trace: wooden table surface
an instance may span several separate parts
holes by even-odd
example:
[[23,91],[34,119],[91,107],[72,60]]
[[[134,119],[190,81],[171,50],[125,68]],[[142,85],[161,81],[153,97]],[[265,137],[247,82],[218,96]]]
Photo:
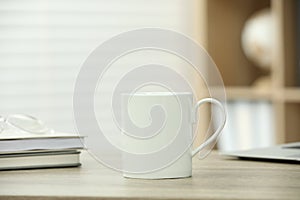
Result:
[[193,174],[193,178],[160,180],[145,180],[129,179],[123,178],[120,173],[109,169],[99,164],[84,151],[81,158],[83,166],[79,168],[43,169],[34,170],[12,171],[4,171],[0,172],[0,199],[98,199],[201,199],[281,199],[300,199],[300,164],[285,164],[265,162],[244,161],[232,159],[226,159],[215,152],[211,153],[205,160],[194,159]]

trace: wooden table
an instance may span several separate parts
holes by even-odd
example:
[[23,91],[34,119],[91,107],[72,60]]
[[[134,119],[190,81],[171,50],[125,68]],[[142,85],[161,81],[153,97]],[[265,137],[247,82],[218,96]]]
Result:
[[226,159],[213,152],[210,156],[203,160],[194,159],[193,174],[193,178],[161,180],[140,180],[123,178],[121,174],[100,165],[85,152],[82,155],[82,168],[41,169],[37,170],[13,171],[4,171],[0,172],[0,199],[98,199],[263,199],[300,199],[300,165],[294,164],[285,164],[264,162],[244,161],[232,159]]

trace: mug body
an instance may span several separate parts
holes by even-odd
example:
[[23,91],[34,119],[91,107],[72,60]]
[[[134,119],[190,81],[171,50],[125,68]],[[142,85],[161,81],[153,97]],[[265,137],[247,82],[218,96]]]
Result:
[[[190,177],[192,174],[192,161],[191,146],[193,138],[192,116],[193,102],[193,97],[191,93],[154,92],[141,92],[132,94],[122,94],[122,146],[123,150],[131,154],[139,155],[139,158],[133,159],[128,158],[126,154],[122,155],[124,177],[133,178],[152,179],[177,178]],[[174,155],[177,149],[186,149],[177,155]],[[171,153],[166,153],[165,149],[171,146],[174,150],[168,151]],[[156,156],[146,157],[152,154]],[[169,160],[171,162],[163,162]]]
[[[165,179],[184,178],[191,177],[192,175],[192,160],[191,151],[187,151],[183,153],[179,158],[169,165],[157,170],[149,172],[141,173],[123,172],[123,176],[127,178],[146,179]],[[139,163],[142,165],[145,163]]]

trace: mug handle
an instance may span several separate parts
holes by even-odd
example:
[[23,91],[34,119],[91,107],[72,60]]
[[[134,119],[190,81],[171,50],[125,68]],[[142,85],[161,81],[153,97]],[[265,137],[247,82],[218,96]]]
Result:
[[227,118],[224,106],[217,100],[213,98],[204,98],[197,102],[197,103],[194,108],[194,114],[193,119],[196,119],[193,121],[195,124],[197,117],[197,111],[200,106],[205,103],[210,103],[214,104],[219,107],[222,113],[223,117],[222,123],[214,133],[203,143],[198,147],[192,151],[192,157],[196,155],[198,153],[206,146],[212,142],[217,138],[224,127],[226,122],[226,118]]

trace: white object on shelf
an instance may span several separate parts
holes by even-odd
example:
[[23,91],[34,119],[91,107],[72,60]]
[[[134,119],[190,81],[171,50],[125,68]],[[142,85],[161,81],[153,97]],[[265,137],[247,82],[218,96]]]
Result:
[[270,102],[266,101],[232,101],[227,103],[227,113],[228,119],[224,129],[218,142],[218,147],[220,151],[224,152],[240,150],[244,150],[253,148],[257,148],[270,146],[275,144],[275,138],[273,116],[273,110]]
[[264,9],[257,12],[249,18],[246,22],[242,32],[242,48],[246,56],[250,61],[254,62],[257,66],[267,70],[269,70],[271,63],[271,58],[272,50],[274,42],[273,37],[274,33],[273,29],[273,18],[270,9]]

